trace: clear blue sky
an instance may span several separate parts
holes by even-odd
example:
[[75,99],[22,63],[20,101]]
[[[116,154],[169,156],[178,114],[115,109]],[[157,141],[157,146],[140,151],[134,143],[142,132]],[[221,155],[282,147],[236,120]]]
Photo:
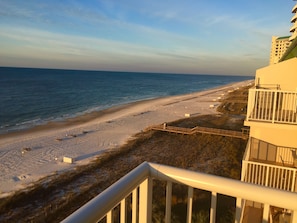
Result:
[[53,68],[134,71],[182,73],[211,74],[254,75],[256,69],[268,65],[271,40],[271,35],[282,36],[290,35],[289,30],[291,26],[291,10],[295,2],[290,0],[203,0],[57,0],[0,0],[0,66],[40,67]]

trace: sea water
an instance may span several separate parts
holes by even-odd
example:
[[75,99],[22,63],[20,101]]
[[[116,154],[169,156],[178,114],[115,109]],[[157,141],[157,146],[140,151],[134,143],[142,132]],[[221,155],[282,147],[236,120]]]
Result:
[[14,68],[0,67],[0,134],[13,131],[29,128],[37,125],[44,124],[50,121],[57,121],[85,114],[94,111],[99,111],[114,106],[147,99],[184,94],[204,90],[231,83],[251,79],[253,77],[243,76],[205,75],[169,74],[126,72],[94,71],[70,70],[47,69],[25,68]]

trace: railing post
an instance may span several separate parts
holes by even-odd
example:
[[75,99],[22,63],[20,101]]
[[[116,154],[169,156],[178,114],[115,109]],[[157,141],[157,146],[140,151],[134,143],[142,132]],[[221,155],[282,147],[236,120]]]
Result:
[[138,187],[134,189],[132,193],[132,223],[137,223],[137,210],[138,202],[137,198],[138,192]]
[[297,212],[295,209],[293,212],[292,210],[291,217],[291,222],[293,223],[297,222]]
[[124,199],[121,201],[120,208],[120,222],[122,223],[126,222],[126,199]]
[[249,91],[248,101],[247,112],[246,118],[248,122],[249,119],[251,114],[252,109],[253,110],[252,106],[256,106],[255,105],[253,102],[255,101],[255,95],[253,90],[251,88]]
[[[266,176],[265,182],[265,186],[268,186],[269,181],[268,183],[269,180],[269,176],[270,168],[269,166],[266,166],[266,174],[265,178]],[[271,169],[271,171],[272,171],[272,170]]]
[[165,219],[165,223],[170,223],[171,221],[171,209],[172,193],[172,184],[169,180],[167,183],[166,190],[166,202]]
[[151,223],[152,219],[152,181],[151,177],[149,177],[141,183],[139,189],[140,187],[139,196],[139,222],[144,223]]
[[246,176],[246,172],[247,162],[244,160],[242,160],[242,164],[241,177],[241,181],[245,181],[246,179],[245,180]]
[[275,122],[275,118],[276,108],[277,99],[278,95],[277,91],[275,91],[273,92],[274,96],[273,107],[272,122],[273,124]]
[[187,223],[191,223],[192,221],[192,213],[193,197],[193,189],[192,187],[188,187],[188,197],[187,212]]
[[262,223],[268,223],[269,219],[269,211],[270,205],[268,204],[264,204],[263,215]]
[[216,214],[217,198],[217,194],[216,192],[212,192],[211,204],[210,217],[210,223],[215,223],[216,221]]
[[293,173],[292,180],[291,191],[294,192],[295,192],[296,185],[297,183],[296,174],[296,170],[294,170]]
[[235,223],[240,223],[240,221],[242,217],[242,211],[243,209],[242,204],[242,200],[241,198],[237,198],[236,201],[236,208],[235,219]]
[[108,223],[112,223],[112,210],[111,210],[107,213],[106,218],[106,222]]

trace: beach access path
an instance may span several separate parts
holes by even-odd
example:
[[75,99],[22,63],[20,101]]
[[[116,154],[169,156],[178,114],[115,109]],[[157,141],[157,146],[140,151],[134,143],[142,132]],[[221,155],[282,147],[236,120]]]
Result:
[[183,95],[147,100],[111,108],[103,111],[95,112],[57,123],[51,123],[28,130],[4,135],[0,135],[0,197],[3,197],[17,190],[26,188],[28,185],[33,184],[41,178],[74,168],[78,165],[83,165],[88,163],[105,152],[113,149],[117,149],[134,135],[150,126],[164,123],[191,116],[217,113],[216,108],[219,104],[219,100],[225,96],[229,92],[244,86],[251,85],[253,81],[249,80],[247,81],[239,82],[204,91]]

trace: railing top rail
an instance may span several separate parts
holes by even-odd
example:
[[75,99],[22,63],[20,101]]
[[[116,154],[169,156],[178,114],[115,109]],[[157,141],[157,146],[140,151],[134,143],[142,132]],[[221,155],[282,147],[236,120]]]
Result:
[[278,166],[270,164],[263,163],[246,160],[242,160],[243,163],[249,163],[254,165],[263,166],[277,168],[286,170],[295,171],[297,172],[297,169],[293,167]]
[[257,92],[255,91],[261,92],[259,91],[264,92],[274,92],[285,93],[289,93],[296,94],[297,92],[296,90],[289,90],[273,89],[264,89],[260,88],[262,89],[256,88],[250,88],[249,91],[253,91]]
[[285,208],[293,210],[297,210],[297,193],[293,193],[274,189],[244,182],[237,180],[216,176],[192,171],[158,164],[149,163],[151,170],[151,175],[159,179],[166,180],[183,184],[196,188],[211,191],[230,196],[244,199]]
[[94,198],[63,221],[64,223],[72,222],[96,222],[106,215],[106,213],[116,206],[119,202],[127,196],[142,182],[147,178],[152,177],[163,180],[184,184],[194,188],[202,189],[230,196],[272,205],[292,210],[297,211],[297,193],[288,192],[265,187],[236,180],[221,177],[167,166],[158,164],[144,162],[144,163],[137,167],[106,190]]

